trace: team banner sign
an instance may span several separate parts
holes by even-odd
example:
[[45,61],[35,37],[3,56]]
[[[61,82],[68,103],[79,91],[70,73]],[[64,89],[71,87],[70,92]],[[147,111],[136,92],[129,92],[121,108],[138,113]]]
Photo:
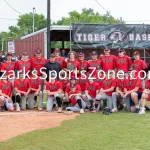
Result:
[[113,49],[122,48],[150,48],[150,25],[138,24],[131,24],[133,25],[127,24],[116,24],[112,25],[96,24],[73,24],[72,27],[73,27],[72,36],[73,44],[74,48],[81,49],[91,49],[96,48],[94,49],[102,48],[108,46],[108,47]]

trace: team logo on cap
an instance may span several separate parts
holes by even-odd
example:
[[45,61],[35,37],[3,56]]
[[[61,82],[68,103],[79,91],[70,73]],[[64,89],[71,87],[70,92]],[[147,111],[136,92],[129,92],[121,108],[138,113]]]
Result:
[[108,39],[110,42],[118,44],[123,43],[126,41],[127,41],[128,37],[126,33],[122,31],[113,31],[115,32],[111,32],[108,36]]

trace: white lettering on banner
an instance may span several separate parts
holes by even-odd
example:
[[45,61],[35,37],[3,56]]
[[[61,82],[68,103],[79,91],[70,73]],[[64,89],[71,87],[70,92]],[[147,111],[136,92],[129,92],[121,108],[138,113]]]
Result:
[[101,39],[100,37],[101,41],[106,41],[106,35],[104,34],[102,34],[100,35]]
[[86,34],[83,34],[83,41],[87,41],[87,39]]
[[129,34],[129,41],[134,41],[134,34]]
[[136,39],[134,40],[138,41],[142,41],[141,40],[140,34],[136,34]]
[[147,38],[146,34],[142,34],[142,41],[146,41],[147,39]]
[[94,41],[99,41],[100,39],[99,38],[99,34],[94,34]]
[[93,40],[93,35],[92,34],[88,34],[88,41],[92,42]]
[[148,41],[150,41],[150,34],[148,34]]
[[77,41],[83,41],[81,39],[82,35],[83,34],[78,33],[77,36]]

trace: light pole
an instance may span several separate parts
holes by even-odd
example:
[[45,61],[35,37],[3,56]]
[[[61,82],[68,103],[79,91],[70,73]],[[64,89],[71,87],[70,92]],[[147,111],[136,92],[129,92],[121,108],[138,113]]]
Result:
[[50,7],[51,3],[50,2],[52,1],[48,0],[47,1],[47,58],[49,58],[49,56],[51,53],[51,33],[50,32],[51,20]]
[[35,16],[34,18],[35,12],[35,7],[33,7],[33,32],[34,34],[35,26]]

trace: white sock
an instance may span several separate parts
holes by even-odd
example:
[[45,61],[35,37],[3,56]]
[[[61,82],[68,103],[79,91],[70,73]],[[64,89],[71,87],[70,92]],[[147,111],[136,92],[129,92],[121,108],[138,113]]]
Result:
[[138,105],[135,107],[139,109],[139,105]]

